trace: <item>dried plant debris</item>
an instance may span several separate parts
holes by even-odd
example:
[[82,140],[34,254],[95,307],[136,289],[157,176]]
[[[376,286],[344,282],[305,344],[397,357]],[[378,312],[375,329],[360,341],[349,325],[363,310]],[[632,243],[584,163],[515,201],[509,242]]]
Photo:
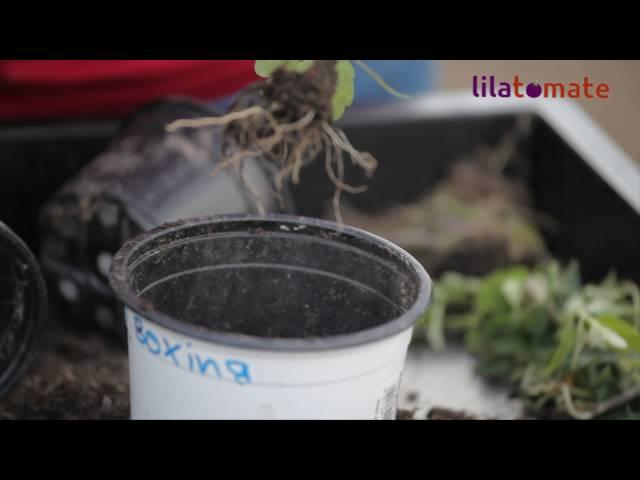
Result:
[[[542,227],[547,227],[549,222],[531,210],[527,190],[523,183],[502,173],[509,160],[514,161],[516,141],[527,131],[526,125],[519,127],[492,150],[481,150],[472,158],[462,160],[452,165],[448,176],[432,191],[427,193],[416,202],[391,208],[375,215],[365,214],[343,204],[342,212],[345,223],[379,234],[406,249],[428,267],[431,274],[436,276],[444,270],[456,270],[471,274],[485,274],[497,268],[512,264],[534,264],[548,258],[541,232]],[[332,216],[329,210],[326,217]]]
[[451,272],[444,274],[436,283],[433,304],[416,330],[415,340],[426,339],[434,349],[445,349],[447,339],[462,339],[467,349],[478,357],[478,373],[491,381],[503,382],[513,386],[514,394],[523,400],[529,414],[539,417],[589,419],[607,415],[613,418],[639,418],[640,376],[640,290],[636,284],[609,276],[599,284],[582,284],[577,264],[573,263],[563,268],[555,261],[535,268],[520,266],[501,269],[485,277],[473,277]]

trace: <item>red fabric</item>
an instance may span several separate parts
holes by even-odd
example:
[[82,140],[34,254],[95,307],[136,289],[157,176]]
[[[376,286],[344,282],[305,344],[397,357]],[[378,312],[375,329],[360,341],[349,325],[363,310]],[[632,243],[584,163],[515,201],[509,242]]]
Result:
[[7,122],[13,121],[120,116],[127,113],[147,102],[170,95],[185,95],[211,100],[229,95],[258,80],[253,60],[39,60],[0,60],[0,120]]

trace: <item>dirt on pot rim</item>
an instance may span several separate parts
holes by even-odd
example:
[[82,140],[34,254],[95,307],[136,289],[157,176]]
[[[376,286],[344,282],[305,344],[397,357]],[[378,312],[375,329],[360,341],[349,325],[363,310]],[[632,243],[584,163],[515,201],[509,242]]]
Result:
[[[115,256],[111,268],[111,285],[124,303],[144,317],[171,330],[208,341],[233,346],[271,350],[294,351],[322,350],[347,347],[371,342],[385,338],[410,328],[428,307],[432,294],[430,277],[419,262],[406,252],[387,240],[360,229],[320,219],[278,214],[261,215],[221,215],[213,217],[202,217],[165,224],[146,232],[127,242]],[[223,234],[246,231],[259,235],[267,235],[270,231],[294,236],[303,235],[331,242],[354,242],[357,248],[368,248],[405,269],[416,282],[417,290],[408,308],[399,316],[378,326],[350,333],[325,337],[303,338],[269,338],[214,330],[175,319],[154,309],[150,303],[136,294],[130,284],[128,277],[131,264],[137,261],[138,257],[194,235]]]

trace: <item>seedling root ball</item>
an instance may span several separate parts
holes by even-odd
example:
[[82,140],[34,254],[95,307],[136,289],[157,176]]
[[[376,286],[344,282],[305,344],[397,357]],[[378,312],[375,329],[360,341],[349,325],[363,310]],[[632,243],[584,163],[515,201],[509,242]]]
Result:
[[346,183],[344,177],[344,164],[345,158],[363,169],[368,178],[373,174],[377,165],[376,159],[369,153],[356,150],[341,130],[333,125],[332,100],[337,83],[336,60],[317,60],[304,72],[288,70],[282,67],[274,71],[270,77],[251,86],[241,92],[225,116],[178,120],[167,126],[167,130],[172,131],[182,128],[204,128],[218,126],[224,128],[224,140],[223,151],[226,159],[216,167],[212,175],[226,168],[235,168],[244,186],[254,196],[259,212],[264,213],[263,203],[257,189],[244,174],[245,162],[254,158],[267,160],[277,166],[274,177],[275,196],[282,202],[280,191],[287,180],[299,185],[301,168],[319,158],[324,152],[324,161],[327,174],[335,186],[333,204],[337,223],[343,223],[340,211],[340,199],[342,192],[357,193],[365,191],[367,186],[352,186]]

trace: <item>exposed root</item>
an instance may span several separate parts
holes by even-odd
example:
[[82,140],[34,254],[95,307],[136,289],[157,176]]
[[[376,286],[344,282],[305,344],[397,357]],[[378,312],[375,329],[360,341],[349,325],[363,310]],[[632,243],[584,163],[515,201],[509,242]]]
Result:
[[231,156],[216,166],[211,173],[211,176],[216,176],[220,171],[232,166],[244,163],[244,160],[260,155],[260,151],[241,151],[235,153]]
[[343,132],[332,127],[327,122],[323,122],[322,125],[323,129],[335,145],[351,156],[353,163],[363,168],[368,177],[372,175],[377,166],[377,160],[370,154],[366,152],[362,153],[356,150],[350,143]]
[[327,174],[335,186],[333,201],[337,223],[343,223],[340,208],[340,198],[343,191],[354,194],[366,191],[366,186],[351,186],[344,182],[344,155],[351,159],[352,164],[363,169],[367,177],[371,177],[377,166],[377,161],[371,154],[357,151],[351,144],[344,133],[331,124],[331,85],[335,85],[334,61],[315,61],[313,67],[304,73],[279,70],[269,79],[245,90],[240,96],[228,114],[218,117],[176,120],[166,127],[167,131],[175,131],[181,128],[201,128],[222,127],[224,134],[223,152],[226,158],[217,165],[211,175],[216,175],[222,170],[233,166],[243,185],[254,197],[260,214],[265,211],[259,192],[244,173],[244,164],[251,159],[262,158],[276,165],[276,172],[273,178],[274,191],[270,192],[283,204],[281,192],[285,182],[290,181],[294,184],[300,184],[301,168],[315,161],[324,150]]
[[[255,106],[242,111],[234,111],[220,117],[209,117],[190,119],[183,119],[175,120],[166,127],[167,132],[173,132],[181,128],[197,128],[226,125],[230,122],[237,120],[241,120],[253,115],[265,115],[269,118],[273,117],[261,107]],[[276,124],[275,120],[272,121]]]
[[255,200],[258,211],[260,215],[265,215],[266,212],[264,206],[260,197],[260,193],[253,183],[250,178],[245,175],[244,162],[236,162],[237,172],[241,180],[242,185],[252,194]]

